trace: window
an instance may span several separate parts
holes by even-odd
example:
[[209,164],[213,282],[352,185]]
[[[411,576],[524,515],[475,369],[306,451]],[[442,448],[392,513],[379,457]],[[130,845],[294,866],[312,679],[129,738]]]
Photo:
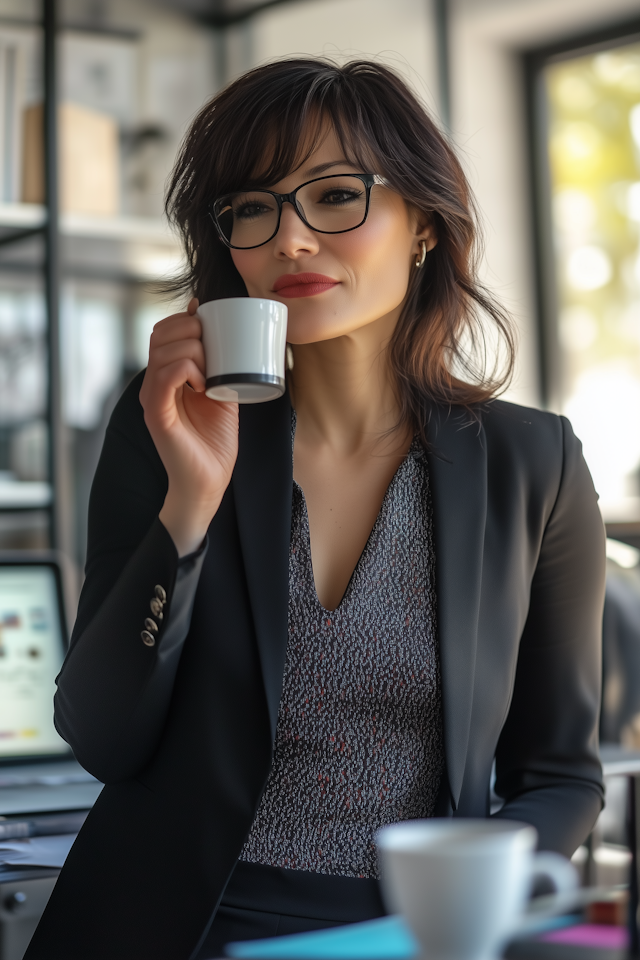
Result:
[[605,520],[623,522],[640,521],[640,36],[627,34],[577,49],[539,53],[529,59],[534,124],[535,190],[538,228],[544,370],[549,405],[570,418],[583,446],[598,491]]

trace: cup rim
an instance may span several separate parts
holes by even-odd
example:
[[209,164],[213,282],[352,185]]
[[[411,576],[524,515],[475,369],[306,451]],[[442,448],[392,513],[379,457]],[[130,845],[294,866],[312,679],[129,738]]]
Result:
[[378,848],[383,852],[400,852],[406,854],[422,854],[428,850],[435,853],[441,850],[448,856],[459,855],[468,856],[474,853],[483,853],[490,847],[494,848],[497,841],[501,839],[507,841],[519,836],[521,843],[531,850],[535,848],[538,833],[532,825],[518,821],[471,819],[451,819],[435,818],[428,820],[413,820],[384,826],[377,831],[375,838]]
[[196,314],[201,310],[207,307],[224,303],[243,304],[251,303],[260,304],[273,304],[280,308],[288,315],[288,309],[287,305],[277,300],[261,297],[253,297],[247,296],[245,297],[220,297],[202,302],[198,307]]

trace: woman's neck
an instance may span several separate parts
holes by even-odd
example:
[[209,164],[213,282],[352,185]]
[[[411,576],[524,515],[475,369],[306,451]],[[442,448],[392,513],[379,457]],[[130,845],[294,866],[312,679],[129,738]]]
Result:
[[395,324],[395,319],[386,317],[342,337],[320,342],[293,346],[294,366],[291,378],[292,401],[297,413],[297,438],[305,444],[329,446],[339,455],[350,455],[377,447],[379,453],[388,453],[399,443],[403,445],[410,434],[409,426],[401,426],[398,434],[400,410],[388,361],[388,347]]

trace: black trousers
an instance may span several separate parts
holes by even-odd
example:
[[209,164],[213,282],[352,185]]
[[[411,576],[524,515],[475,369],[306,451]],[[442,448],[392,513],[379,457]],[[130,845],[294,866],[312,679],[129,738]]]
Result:
[[222,901],[196,960],[210,960],[224,956],[224,946],[231,941],[257,939],[303,932],[373,919],[385,914],[377,880],[327,875],[267,866],[238,861],[224,894]]

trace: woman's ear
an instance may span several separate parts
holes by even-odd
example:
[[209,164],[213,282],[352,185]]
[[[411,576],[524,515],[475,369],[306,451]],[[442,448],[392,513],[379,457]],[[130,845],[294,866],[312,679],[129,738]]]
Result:
[[438,241],[437,232],[432,221],[428,220],[420,225],[418,237],[420,241],[424,240],[427,244],[427,251],[429,252],[437,245]]
[[434,249],[438,242],[437,236],[433,230],[429,230],[421,235],[420,239],[426,241],[427,245],[427,252],[430,252]]
[[432,229],[428,228],[416,234],[415,245],[415,254],[418,259],[421,258],[424,263],[424,257],[433,250],[437,243],[437,237]]
[[433,220],[423,212],[414,208],[415,224],[414,226],[417,249],[420,248],[422,241],[425,241],[427,246],[427,252],[429,252],[436,246],[438,241],[437,233]]

